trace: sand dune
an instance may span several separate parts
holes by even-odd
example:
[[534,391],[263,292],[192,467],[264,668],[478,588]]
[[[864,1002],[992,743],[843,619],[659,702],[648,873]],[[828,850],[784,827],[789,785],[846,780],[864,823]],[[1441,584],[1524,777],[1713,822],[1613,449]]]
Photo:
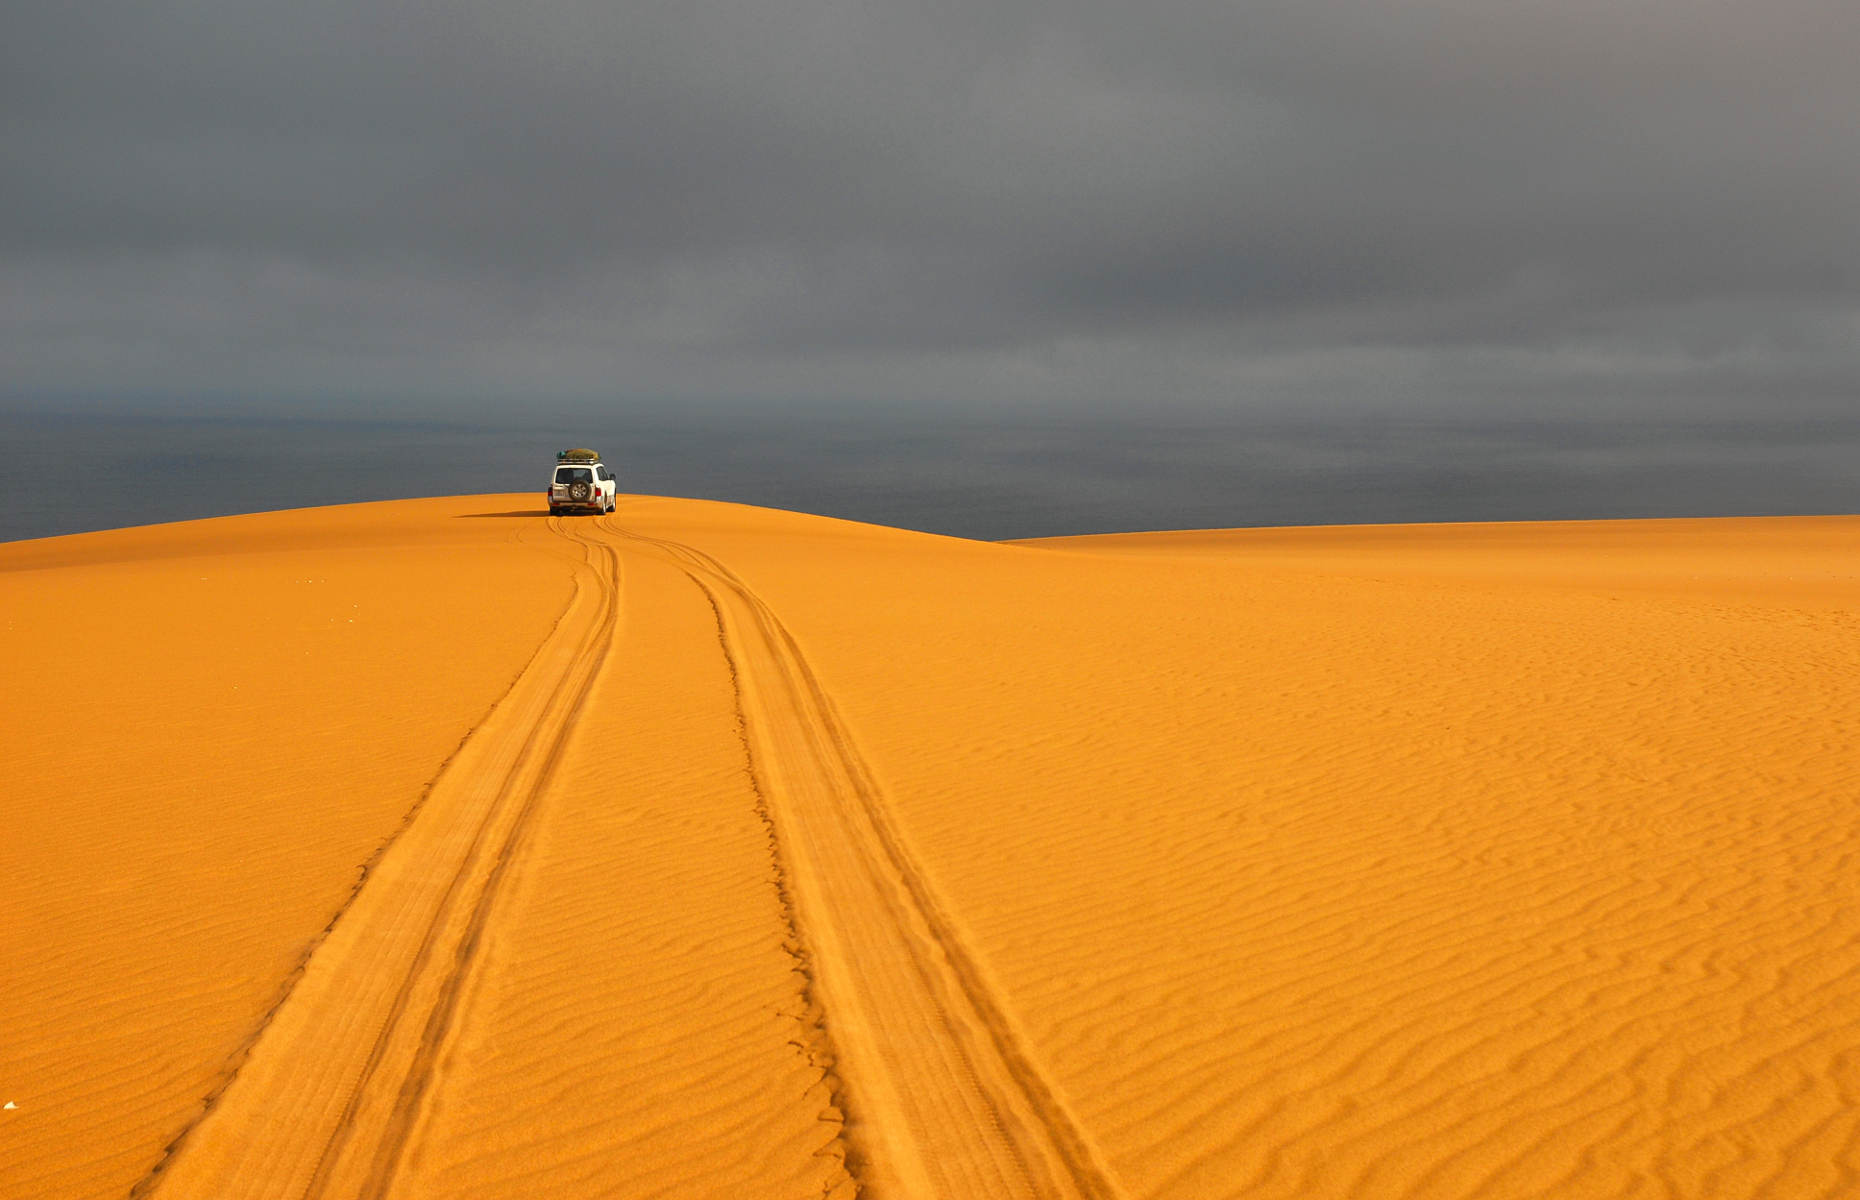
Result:
[[739,506],[632,497],[612,519],[549,520],[525,497],[467,497],[256,516],[0,546],[7,672],[0,980],[0,1196],[125,1196],[1836,1196],[1860,1194],[1860,638],[1859,517],[1213,531],[990,545]]

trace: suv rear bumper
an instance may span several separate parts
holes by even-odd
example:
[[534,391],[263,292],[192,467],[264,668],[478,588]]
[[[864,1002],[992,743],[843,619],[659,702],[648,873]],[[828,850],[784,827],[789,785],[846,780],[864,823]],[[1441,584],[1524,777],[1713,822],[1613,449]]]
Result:
[[546,501],[551,510],[560,511],[582,511],[602,513],[607,512],[607,500],[604,494],[598,493],[585,500],[576,500],[563,496],[559,496],[552,493],[547,495]]

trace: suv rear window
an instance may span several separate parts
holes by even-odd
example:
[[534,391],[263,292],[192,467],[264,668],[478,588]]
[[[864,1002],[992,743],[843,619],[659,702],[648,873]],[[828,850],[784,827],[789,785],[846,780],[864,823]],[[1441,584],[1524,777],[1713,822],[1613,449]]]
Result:
[[557,469],[555,481],[562,484],[587,483],[593,482],[594,477],[591,469],[587,467],[562,467]]

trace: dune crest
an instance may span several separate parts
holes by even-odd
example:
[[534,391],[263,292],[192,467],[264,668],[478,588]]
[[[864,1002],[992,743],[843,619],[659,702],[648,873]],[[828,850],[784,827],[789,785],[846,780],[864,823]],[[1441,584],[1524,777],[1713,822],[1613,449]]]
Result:
[[[991,545],[732,505],[630,497],[610,519],[522,516],[528,497],[469,497],[205,522],[0,547],[0,587],[23,680],[6,713],[22,793],[0,845],[36,890],[0,941],[10,1038],[0,1072],[21,1107],[0,1123],[0,1195],[433,1196],[1843,1196],[1860,1187],[1860,835],[1850,818],[1860,752],[1859,518],[1204,531]],[[71,663],[123,668],[124,694],[57,691]],[[90,646],[98,594],[138,596],[115,635]],[[472,581],[433,603],[437,576]],[[73,762],[110,789],[72,787]]]

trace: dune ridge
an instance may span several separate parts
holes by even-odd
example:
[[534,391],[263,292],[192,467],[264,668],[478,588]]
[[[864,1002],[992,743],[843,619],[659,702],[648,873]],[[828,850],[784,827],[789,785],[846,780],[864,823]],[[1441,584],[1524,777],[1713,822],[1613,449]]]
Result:
[[[538,662],[474,732],[322,944],[224,1095],[156,1181],[161,1194],[286,1190],[284,1171],[217,1169],[276,1145],[321,1195],[696,1196],[1844,1196],[1860,1190],[1860,899],[1857,518],[1192,532],[995,546],[736,505],[632,497],[609,519],[465,521],[514,502],[487,497],[408,507],[397,540],[510,564],[477,610],[527,614],[476,660],[481,681],[517,647]],[[131,1119],[124,1089],[65,1081],[78,1106],[41,1127],[0,1123],[37,1174],[0,1175],[6,1196],[64,1173],[97,1193],[158,1153],[160,1120]],[[28,983],[48,1046],[94,1029],[75,998],[123,988],[69,956],[97,902],[77,869],[43,875],[65,927],[0,938],[6,967]],[[370,552],[368,522],[331,510],[252,519],[304,537],[250,584],[287,594],[289,572]],[[394,827],[332,806],[297,824],[289,843],[333,880]],[[253,965],[238,1004],[251,1030],[316,905],[298,905],[293,934],[242,932],[214,962]],[[150,1041],[177,1064],[149,1093],[181,1124],[188,1081],[225,1069],[226,1042],[178,1036],[167,1024]],[[40,547],[20,597],[70,595],[94,579],[82,547]],[[189,1012],[194,978],[153,959],[138,967],[154,1010]],[[283,715],[213,710],[255,752],[296,735]],[[42,764],[36,792],[105,828],[125,810],[60,793]],[[230,913],[202,902],[174,926],[206,946]],[[407,1014],[368,1068],[376,1012],[401,990]],[[190,798],[199,818],[240,811],[237,795],[209,785]],[[427,876],[392,879],[424,842],[451,845]],[[482,854],[438,831],[492,813]],[[83,1097],[133,1145],[101,1154]],[[190,555],[218,534],[179,528],[151,536]],[[106,875],[129,843],[67,850]],[[221,834],[182,863],[200,873],[233,852]],[[316,1094],[301,1119],[248,1097]],[[38,714],[40,730],[76,741],[68,709]],[[161,581],[160,554],[110,568]],[[331,1079],[373,1074],[352,1103]],[[172,614],[199,612],[199,596],[176,590]],[[353,1130],[318,1174],[331,1129]],[[389,748],[317,744],[364,760]]]

